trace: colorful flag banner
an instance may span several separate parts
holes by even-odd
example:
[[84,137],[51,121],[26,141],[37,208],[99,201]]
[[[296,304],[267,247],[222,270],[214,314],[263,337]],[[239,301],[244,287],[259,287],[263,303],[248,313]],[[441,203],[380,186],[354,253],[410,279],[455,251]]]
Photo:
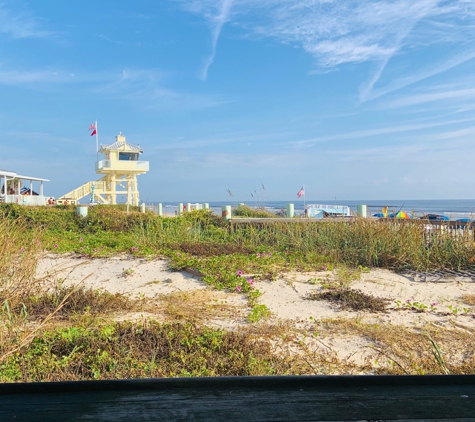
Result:
[[305,191],[303,186],[298,192],[297,195],[298,199],[299,198],[304,195],[305,195]]
[[97,132],[96,129],[94,129],[90,136],[96,135]]
[[96,123],[94,123],[90,125],[88,130],[96,130]]

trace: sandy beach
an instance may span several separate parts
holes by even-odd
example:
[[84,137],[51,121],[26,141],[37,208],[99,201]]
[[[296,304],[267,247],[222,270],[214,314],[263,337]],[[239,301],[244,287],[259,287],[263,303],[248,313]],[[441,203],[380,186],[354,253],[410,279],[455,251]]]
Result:
[[[321,283],[331,282],[336,276],[330,271],[307,273],[290,273],[281,275],[277,280],[256,282],[256,288],[263,294],[258,299],[259,303],[267,306],[271,313],[268,319],[255,325],[278,326],[286,325],[295,335],[294,346],[290,345],[291,353],[299,353],[299,346],[305,345],[306,350],[325,352],[351,363],[361,365],[374,358],[374,346],[362,335],[357,335],[351,330],[325,330],[321,327],[329,320],[343,325],[347,321],[404,329],[410,332],[419,332],[428,326],[469,331],[475,329],[475,321],[472,308],[463,301],[463,295],[475,295],[475,283],[450,280],[435,282],[425,282],[387,270],[372,269],[361,274],[361,278],[352,282],[351,287],[376,297],[387,298],[389,304],[387,312],[372,313],[343,310],[336,304],[320,300],[307,300],[307,294],[322,289]],[[116,320],[152,318],[165,321],[170,318],[169,307],[173,305],[183,318],[201,318],[205,324],[226,329],[235,329],[250,325],[246,318],[251,309],[245,296],[236,292],[219,291],[203,283],[195,271],[187,272],[173,272],[169,270],[167,261],[162,259],[147,260],[125,256],[103,259],[81,259],[71,256],[51,256],[42,259],[39,264],[37,274],[49,284],[80,285],[90,288],[127,295],[132,298],[143,298],[153,305],[153,310],[117,315]],[[317,330],[321,335],[315,336]]]

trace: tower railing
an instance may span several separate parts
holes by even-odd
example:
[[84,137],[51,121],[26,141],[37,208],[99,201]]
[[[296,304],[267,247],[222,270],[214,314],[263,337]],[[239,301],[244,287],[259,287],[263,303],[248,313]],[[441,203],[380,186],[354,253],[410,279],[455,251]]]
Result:
[[119,171],[141,171],[145,172],[149,170],[149,161],[120,161],[114,162],[113,168],[110,160],[102,160],[97,162],[96,163],[96,171],[104,170]]

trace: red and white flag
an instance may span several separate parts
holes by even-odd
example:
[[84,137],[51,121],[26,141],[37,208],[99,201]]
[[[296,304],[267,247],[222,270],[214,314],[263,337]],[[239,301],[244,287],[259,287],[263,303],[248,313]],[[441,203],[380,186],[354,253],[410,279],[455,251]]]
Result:
[[90,125],[88,130],[96,130],[96,123],[94,123]]
[[90,137],[91,136],[98,134],[97,133],[96,129],[94,129],[91,133]]
[[298,192],[297,195],[298,199],[299,198],[304,195],[305,195],[305,191],[303,186]]

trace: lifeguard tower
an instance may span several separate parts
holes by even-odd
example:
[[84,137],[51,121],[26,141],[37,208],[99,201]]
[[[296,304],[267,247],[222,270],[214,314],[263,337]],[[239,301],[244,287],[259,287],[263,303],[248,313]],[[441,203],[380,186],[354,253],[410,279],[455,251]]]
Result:
[[57,204],[76,204],[78,200],[88,195],[91,195],[91,202],[95,201],[102,204],[117,204],[117,196],[121,195],[126,197],[126,203],[132,205],[139,205],[139,194],[137,182],[137,175],[144,174],[149,170],[149,161],[139,161],[139,156],[144,152],[140,147],[128,143],[125,136],[120,133],[116,137],[116,142],[110,145],[101,145],[98,152],[104,155],[103,159],[96,162],[96,173],[104,175],[101,179],[87,183],[57,199]]

